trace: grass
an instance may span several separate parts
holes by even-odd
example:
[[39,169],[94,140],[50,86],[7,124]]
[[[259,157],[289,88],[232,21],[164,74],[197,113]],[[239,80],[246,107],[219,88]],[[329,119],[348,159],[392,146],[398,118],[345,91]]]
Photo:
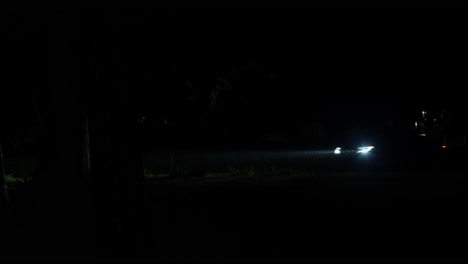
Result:
[[[304,169],[299,169],[291,167],[270,165],[252,166],[229,166],[226,171],[216,172],[193,172],[174,162],[170,170],[162,171],[144,170],[145,180],[145,197],[150,200],[159,199],[191,199],[193,193],[214,190],[232,190],[246,188],[263,190],[268,189],[288,189],[303,190],[319,188],[329,185],[344,189],[349,189],[358,186],[364,188],[368,184],[389,189],[401,184],[401,189],[415,190],[430,189],[440,189],[445,185],[449,186],[451,182],[458,182],[463,185],[466,178],[455,173],[421,172],[406,172],[372,171],[344,171],[338,172],[322,170]],[[12,159],[6,161],[6,179],[10,192],[14,193],[20,185],[27,185],[32,182],[34,172],[38,166],[38,159]],[[442,184],[435,184],[442,177],[452,179]]]
[[[278,244],[276,249],[281,250],[289,244],[300,245],[292,234],[303,231],[311,237],[322,231],[313,228],[313,224],[336,228],[333,224],[319,218],[309,217],[309,212],[319,212],[323,218],[330,214],[330,219],[341,219],[340,210],[348,209],[349,217],[353,217],[354,208],[364,208],[360,212],[369,212],[367,217],[393,209],[393,213],[406,219],[414,211],[413,206],[423,206],[413,193],[433,198],[440,208],[448,207],[441,202],[454,202],[456,192],[452,189],[457,185],[461,192],[466,181],[462,175],[448,173],[444,174],[434,172],[429,175],[424,172],[418,174],[410,172],[360,171],[337,172],[299,169],[269,165],[270,166],[231,167],[223,172],[206,172],[202,176],[190,177],[191,172],[182,168],[172,171],[157,171],[145,170],[145,228],[163,247],[179,252],[195,247],[200,250],[211,247],[217,247],[205,250],[210,254],[216,251],[237,252],[238,248],[255,248],[260,243],[267,243],[265,249]],[[12,190],[28,182],[31,178],[9,170],[7,180]],[[284,238],[275,240],[270,230],[280,230]],[[432,212],[437,204],[425,202],[426,212]],[[154,247],[148,247],[147,255],[152,256]],[[385,223],[389,226],[394,225],[390,217]],[[444,176],[445,185],[437,180]],[[173,171],[184,172],[175,177]],[[407,208],[403,213],[399,213],[400,208]],[[29,214],[25,214],[25,219],[30,219]],[[362,228],[366,218],[362,217]],[[263,239],[263,235],[273,237]],[[325,231],[322,238],[328,237]],[[455,180],[462,182],[456,185]],[[383,203],[388,201],[396,204]]]
[[145,170],[146,195],[147,199],[164,199],[170,197],[184,200],[189,199],[196,193],[207,191],[220,190],[253,189],[258,188],[262,190],[272,188],[284,187],[290,185],[294,188],[303,185],[303,182],[315,182],[320,178],[324,178],[325,174],[317,171],[307,170],[301,170],[290,168],[280,168],[272,166],[265,167],[230,167],[228,171],[222,172],[212,172],[204,173],[203,177],[189,177],[183,178],[171,177],[169,173],[162,173],[152,172],[149,170]]
[[[198,188],[203,189],[212,188],[210,189],[225,188],[236,188],[241,186],[248,187],[259,187],[264,188],[289,185],[293,186],[308,183],[313,184],[321,179],[322,180],[335,178],[332,173],[309,170],[304,170],[289,168],[281,168],[273,167],[263,167],[259,168],[249,167],[231,167],[229,171],[221,172],[211,172],[205,173],[203,177],[183,178],[173,178],[167,173],[153,173],[146,170],[146,183],[156,188],[155,193],[166,187],[176,186],[182,189],[194,189]],[[344,176],[345,177],[352,177],[352,175]]]
[[391,201],[401,202],[406,200],[411,201],[415,204],[420,200],[424,200],[428,197],[442,197],[445,192],[446,199],[461,191],[461,186],[465,186],[468,182],[461,174],[454,172],[423,171],[419,172],[407,171],[394,172],[390,171],[350,171],[344,172],[309,170],[282,167],[231,167],[229,171],[205,173],[204,177],[188,178],[170,178],[167,173],[154,174],[148,172],[146,184],[148,201],[174,200],[183,202],[197,200],[197,197],[205,197],[210,192],[232,194],[250,192],[253,197],[260,196],[264,193],[276,193],[278,197],[293,193],[310,197],[319,196],[330,201],[338,198],[344,201],[343,206],[352,202],[357,206],[369,206],[378,207],[381,201],[389,204],[379,206],[384,207],[390,206]]
[[28,180],[26,178],[22,178],[14,177],[13,174],[7,174],[6,176],[5,174],[5,179],[8,185],[19,183],[23,183]]
[[5,171],[6,173],[5,178],[10,194],[14,193],[21,185],[26,185],[32,182],[34,172],[38,169],[39,163],[39,159],[22,159],[16,158],[18,159],[5,159]]

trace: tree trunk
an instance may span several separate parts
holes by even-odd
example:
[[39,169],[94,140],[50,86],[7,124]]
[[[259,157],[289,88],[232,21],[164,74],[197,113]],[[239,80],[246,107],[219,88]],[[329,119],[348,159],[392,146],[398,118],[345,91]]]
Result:
[[0,204],[2,207],[8,204],[9,202],[9,197],[7,187],[5,169],[4,160],[3,156],[3,152],[1,142],[0,145],[0,191]]
[[[100,243],[113,247],[108,254],[132,254],[135,250],[135,232],[139,226],[138,222],[137,210],[141,205],[142,198],[139,196],[142,192],[138,190],[143,179],[143,169],[141,163],[141,153],[138,147],[137,122],[129,105],[117,103],[104,107],[94,108],[89,117],[91,165],[92,169],[91,177],[93,182],[94,194],[99,222],[97,227]],[[127,86],[121,89],[128,89]]]
[[[44,123],[39,134],[40,162],[39,188],[37,190],[38,204],[34,222],[38,226],[35,243],[38,248],[44,249],[40,254],[51,254],[61,252],[77,254],[84,246],[100,248],[121,245],[118,250],[111,249],[111,253],[131,251],[134,238],[126,242],[120,238],[130,236],[135,225],[135,209],[139,204],[138,180],[142,178],[141,158],[136,143],[136,120],[134,120],[130,105],[122,100],[131,88],[125,85],[116,88],[109,84],[119,73],[107,77],[103,82],[82,77],[95,73],[80,65],[80,43],[72,38],[79,35],[72,25],[73,19],[63,17],[59,19],[70,20],[69,24],[62,28],[60,23],[55,22],[49,49],[49,83],[40,93],[42,98],[37,99],[38,109],[44,113]],[[106,62],[104,68],[113,67]]]
[[[117,250],[111,248],[109,254],[124,253],[131,253],[135,248],[133,243],[135,239],[133,229],[138,226],[136,212],[141,200],[139,188],[139,184],[143,178],[140,153],[137,142],[136,121],[130,108],[119,105],[105,109],[93,107],[83,109],[76,106],[60,106],[59,110],[49,110],[46,117],[47,125],[42,134],[40,150],[42,150],[39,197],[41,202],[39,207],[50,207],[55,209],[54,213],[44,216],[47,226],[54,226],[72,225],[84,229],[90,217],[98,221],[85,229],[79,232],[72,232],[75,237],[83,237],[86,233],[90,241],[82,241],[88,245],[94,242],[102,246],[115,246]],[[62,217],[71,216],[67,219],[82,219],[70,222]],[[89,233],[92,228],[97,233]],[[55,240],[60,242],[60,235]],[[54,244],[50,244],[50,248],[54,248]],[[76,215],[81,212],[81,216]]]
[[34,195],[35,207],[32,216],[33,231],[31,240],[33,251],[33,256],[64,256],[84,254],[92,249],[95,238],[92,211],[90,184],[85,172],[84,153],[86,140],[85,131],[86,109],[80,96],[81,90],[79,60],[76,41],[77,23],[76,17],[62,15],[54,17],[57,21],[50,25],[49,30],[50,34],[48,50],[48,80],[47,85],[39,85],[35,88],[39,91],[33,99],[37,110],[42,113],[41,124],[37,124],[40,167],[36,180],[37,184]]

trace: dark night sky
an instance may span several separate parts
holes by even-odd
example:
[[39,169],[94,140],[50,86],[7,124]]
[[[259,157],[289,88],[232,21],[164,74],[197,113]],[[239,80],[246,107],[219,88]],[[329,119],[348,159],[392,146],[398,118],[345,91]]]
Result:
[[[123,73],[118,81],[130,82],[148,96],[167,74],[169,68],[175,65],[194,81],[230,71],[234,67],[241,68],[254,63],[274,73],[279,84],[269,91],[260,89],[250,91],[252,98],[262,103],[249,111],[265,111],[265,105],[271,109],[271,114],[284,116],[281,120],[300,122],[316,119],[362,118],[387,113],[398,113],[431,105],[460,109],[465,102],[459,95],[460,87],[466,87],[466,81],[463,74],[466,70],[466,45],[456,14],[444,21],[429,14],[390,11],[372,15],[365,11],[327,10],[163,10],[2,10],[3,34],[7,35],[6,66],[7,89],[11,99],[7,108],[20,106],[24,109],[28,107],[22,94],[27,91],[45,87],[50,83],[51,71],[57,70],[57,75],[68,74],[64,68],[79,74],[67,80],[79,80],[81,87],[96,87],[104,83],[93,82],[98,74],[107,81],[115,77],[115,71]],[[108,66],[115,59],[121,61],[117,69]],[[55,65],[58,61],[63,67]]]

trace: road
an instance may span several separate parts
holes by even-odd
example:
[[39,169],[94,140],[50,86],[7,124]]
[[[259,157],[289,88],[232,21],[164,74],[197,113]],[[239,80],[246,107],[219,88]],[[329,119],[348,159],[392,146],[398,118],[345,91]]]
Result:
[[247,258],[284,259],[385,258],[464,258],[466,253],[467,218],[465,214],[467,181],[463,173],[446,171],[412,171],[405,172],[384,172],[372,171],[305,174],[299,176],[279,175],[274,179],[257,179],[251,182],[247,180],[235,183],[211,184],[188,184],[182,197],[161,191],[148,219],[153,239],[159,236],[159,250],[148,248],[140,254],[149,256],[156,252],[163,252],[166,256]]
[[346,169],[350,166],[354,167],[359,166],[372,166],[381,165],[383,159],[373,153],[363,154],[356,153],[357,150],[344,150],[339,154],[335,154],[334,149],[304,149],[300,150],[240,150],[206,151],[186,150],[172,151],[146,152],[144,155],[144,167],[156,171],[162,171],[177,167],[183,168],[189,170],[201,170],[205,172],[221,171],[227,171],[232,168],[253,167],[281,167],[314,168],[318,169],[323,168]]
[[[106,222],[101,223],[108,231],[95,230],[95,212],[85,208],[36,208],[31,212],[25,207],[16,222],[8,246],[11,257],[29,256],[35,259],[40,257],[80,255],[121,258],[125,257],[154,260],[188,260],[196,258],[203,260],[288,260],[381,259],[464,259],[466,255],[468,228],[465,210],[468,199],[467,190],[468,184],[464,156],[458,153],[454,163],[451,158],[427,160],[432,156],[415,153],[400,155],[380,152],[369,155],[321,153],[308,150],[292,152],[299,160],[290,159],[285,163],[291,166],[274,170],[258,170],[223,173],[208,173],[201,177],[179,179],[157,178],[148,180],[144,188],[145,203],[109,204],[106,212],[100,212]],[[308,163],[304,157],[317,157]],[[281,164],[278,159],[269,165]],[[315,166],[323,161],[327,166]]]

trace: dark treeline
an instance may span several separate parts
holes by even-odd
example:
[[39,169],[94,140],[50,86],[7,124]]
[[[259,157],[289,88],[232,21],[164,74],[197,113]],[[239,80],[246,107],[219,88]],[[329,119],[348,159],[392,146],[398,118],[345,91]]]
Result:
[[[448,57],[466,57],[465,53],[457,53],[455,48],[432,53],[429,42],[432,30],[412,27],[405,31],[398,32],[388,23],[373,27],[364,21],[348,24],[309,15],[282,15],[273,11],[236,13],[219,10],[207,11],[185,10],[102,9],[24,10],[1,10],[2,34],[6,35],[4,86],[0,100],[0,143],[6,160],[16,154],[39,158],[39,169],[35,175],[34,202],[38,208],[50,207],[74,220],[68,224],[83,224],[74,234],[90,241],[95,228],[100,242],[114,239],[108,223],[114,216],[123,224],[123,234],[131,235],[130,226],[137,226],[143,176],[142,155],[144,151],[173,148],[222,148],[228,146],[281,144],[285,146],[299,146],[304,142],[317,145],[328,140],[346,136],[353,138],[374,136],[385,140],[387,135],[400,136],[401,128],[414,134],[411,128],[422,109],[440,113],[447,109],[457,114],[459,120],[466,120],[464,100],[456,91],[462,69],[450,61]],[[66,225],[65,217],[56,220],[52,213],[49,225]],[[81,215],[95,215],[98,221],[86,224]],[[452,122],[457,131],[466,130],[466,122]],[[3,198],[5,177],[1,169]],[[460,45],[456,35],[452,42]]]
[[[84,162],[78,162],[84,138],[90,138],[90,152],[105,153],[98,144],[108,140],[107,152],[118,151],[109,145],[119,144],[124,148],[147,149],[192,146],[213,146],[279,142],[295,139],[315,142],[311,138],[320,135],[340,137],[345,126],[369,127],[367,134],[393,134],[399,122],[403,128],[410,127],[423,107],[440,113],[445,109],[453,110],[461,120],[467,119],[463,109],[446,102],[461,99],[456,93],[454,76],[459,70],[438,52],[429,56],[430,46],[423,45],[430,35],[425,28],[411,35],[412,25],[407,31],[396,32],[389,23],[383,23],[377,32],[360,20],[348,25],[327,20],[328,28],[319,17],[283,15],[273,11],[265,11],[261,14],[246,11],[242,15],[220,10],[198,13],[194,10],[164,9],[151,10],[135,9],[81,9],[53,10],[5,10],[2,18],[7,26],[8,52],[5,61],[7,90],[1,113],[4,127],[1,131],[5,155],[13,154],[17,146],[25,143],[35,145],[31,155],[62,158],[69,156],[60,154],[75,149],[77,172]],[[409,40],[406,45],[399,44],[397,34]],[[82,135],[88,121],[90,137]],[[456,48],[446,52],[454,57]],[[57,160],[50,158],[53,168]],[[374,38],[369,39],[369,32],[373,32]]]

